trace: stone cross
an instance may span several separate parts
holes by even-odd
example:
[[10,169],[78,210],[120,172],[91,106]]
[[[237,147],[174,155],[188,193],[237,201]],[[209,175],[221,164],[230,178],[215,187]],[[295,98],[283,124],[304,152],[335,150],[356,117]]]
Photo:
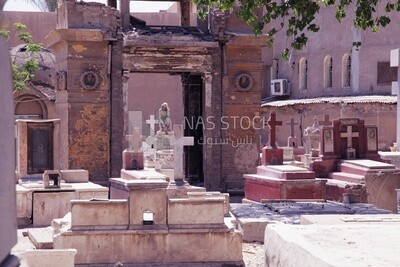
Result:
[[349,125],[347,127],[347,132],[344,132],[340,134],[340,137],[346,137],[347,139],[347,148],[353,148],[352,145],[352,138],[355,137],[359,137],[359,133],[358,132],[354,132],[352,131],[352,127],[353,126]]
[[300,124],[296,122],[295,123],[294,118],[291,118],[291,121],[288,123],[285,124],[290,125],[291,129],[290,128],[291,132],[290,130],[290,136],[292,137],[296,136],[294,134],[294,126]]
[[175,141],[174,142],[174,180],[177,181],[184,181],[184,178],[185,174],[183,168],[183,147],[186,146],[193,146],[194,144],[194,138],[192,137],[187,137],[183,136],[183,126],[181,125],[174,125],[173,128]]
[[155,120],[155,116],[154,115],[150,115],[150,119],[146,120],[146,123],[150,125],[150,136],[154,136],[155,134],[155,125],[158,124],[158,120]]
[[276,114],[275,112],[271,112],[270,116],[267,122],[268,127],[269,125],[270,131],[270,145],[272,148],[276,148],[276,127],[282,125],[282,121],[277,121],[276,118]]
[[324,115],[324,119],[323,121],[319,121],[319,125],[324,126],[331,126],[332,124],[331,120],[330,122],[329,119],[329,115]]
[[132,135],[128,135],[127,134],[126,139],[128,142],[128,147],[130,150],[137,151],[140,149],[142,142],[142,138],[140,134],[139,136],[139,128],[134,126]]

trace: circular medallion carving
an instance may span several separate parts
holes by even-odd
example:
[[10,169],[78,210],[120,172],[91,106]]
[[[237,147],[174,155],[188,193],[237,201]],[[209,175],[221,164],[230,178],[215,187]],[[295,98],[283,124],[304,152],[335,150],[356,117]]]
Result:
[[253,84],[253,79],[251,75],[247,73],[241,73],[237,75],[235,79],[235,86],[238,90],[243,91],[248,91],[252,88]]
[[100,83],[100,77],[95,71],[89,70],[90,71],[85,71],[80,77],[80,83],[84,90],[93,90],[97,89]]

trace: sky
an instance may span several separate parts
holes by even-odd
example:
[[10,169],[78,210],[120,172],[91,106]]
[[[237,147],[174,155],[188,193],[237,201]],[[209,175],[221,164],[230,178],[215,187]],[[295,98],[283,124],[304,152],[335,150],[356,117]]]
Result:
[[[140,12],[157,12],[160,10],[165,10],[169,8],[174,2],[159,2],[131,1],[130,5],[131,11]],[[41,11],[37,7],[31,4],[29,0],[8,0],[4,6],[4,10],[9,11]],[[97,0],[93,1],[84,1],[87,2],[95,2],[106,3],[107,0]]]

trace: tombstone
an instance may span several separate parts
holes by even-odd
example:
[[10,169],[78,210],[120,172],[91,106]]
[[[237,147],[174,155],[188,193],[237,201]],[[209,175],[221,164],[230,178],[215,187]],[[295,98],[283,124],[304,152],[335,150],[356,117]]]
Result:
[[276,118],[276,114],[275,112],[271,112],[270,117],[267,122],[268,127],[270,128],[269,137],[269,145],[265,146],[262,150],[262,165],[279,165],[283,164],[283,149],[279,148],[277,148],[276,143],[276,127],[282,125],[282,121],[277,121]]
[[126,138],[128,142],[128,148],[123,151],[123,164],[122,168],[126,170],[139,170],[144,169],[144,157],[142,149],[141,151],[142,141],[142,137],[139,133],[139,129],[138,127],[134,127],[132,133],[132,134],[126,136]]
[[1,127],[0,136],[0,146],[3,156],[0,162],[0,168],[2,175],[0,179],[0,186],[1,190],[0,199],[0,266],[18,266],[18,259],[10,254],[11,249],[17,242],[16,196],[15,191],[15,158],[14,135],[14,110],[12,96],[11,63],[8,45],[4,38],[0,38],[0,78],[2,85],[0,92],[0,113],[1,111],[0,122]]
[[288,138],[288,142],[287,146],[290,147],[296,147],[298,146],[296,134],[295,136],[295,128],[294,130],[295,125],[299,125],[299,123],[294,121],[294,118],[291,118],[290,122],[285,124],[290,125],[290,136]]
[[146,139],[146,143],[149,147],[147,149],[143,149],[145,159],[144,166],[150,168],[154,168],[155,166],[156,150],[155,148],[156,144],[155,129],[155,125],[158,124],[158,120],[156,120],[154,115],[150,115],[150,119],[146,120],[146,123],[149,125],[150,129],[150,134]]
[[17,167],[16,165],[17,178],[24,180],[25,179],[36,179],[41,180],[45,170],[55,170],[60,169],[59,156],[59,149],[60,145],[59,136],[60,119],[42,120],[20,120],[16,120],[16,134],[17,138],[16,142],[17,150]]
[[186,180],[185,179],[185,173],[183,168],[184,166],[184,154],[183,147],[186,146],[193,146],[194,144],[194,138],[192,137],[187,137],[183,136],[183,126],[181,125],[174,125],[174,135],[175,139],[174,146],[174,179],[175,183],[181,183]]
[[319,153],[320,132],[320,128],[318,120],[316,116],[313,119],[313,125],[306,128],[304,132],[304,137],[306,145],[305,146],[305,154],[309,154],[312,157],[318,157]]

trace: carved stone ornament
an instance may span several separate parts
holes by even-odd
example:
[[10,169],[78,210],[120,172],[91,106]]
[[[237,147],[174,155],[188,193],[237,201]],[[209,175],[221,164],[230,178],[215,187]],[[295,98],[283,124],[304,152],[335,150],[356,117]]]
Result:
[[95,90],[98,88],[101,81],[101,79],[98,73],[92,70],[88,70],[88,71],[83,72],[81,76],[80,77],[80,83],[83,89],[88,90],[90,91]]
[[56,90],[63,91],[67,89],[67,73],[64,71],[60,71],[56,73],[57,82],[56,86],[57,86]]
[[237,75],[235,79],[235,86],[238,90],[243,91],[247,91],[251,90],[254,81],[251,75],[247,73],[241,73]]

